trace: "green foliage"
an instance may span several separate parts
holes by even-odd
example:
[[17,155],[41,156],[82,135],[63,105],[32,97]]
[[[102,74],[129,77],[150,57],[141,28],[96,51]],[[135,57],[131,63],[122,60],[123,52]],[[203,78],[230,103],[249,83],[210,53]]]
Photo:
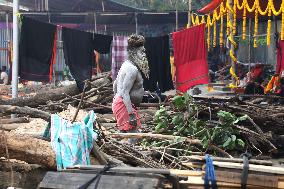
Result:
[[166,107],[161,106],[159,110],[155,113],[154,120],[157,124],[157,127],[156,125],[155,130],[156,132],[160,132],[162,129],[166,129],[168,126],[168,122],[169,116],[165,108]]
[[209,145],[213,144],[225,150],[229,150],[242,149],[246,146],[240,135],[239,130],[233,125],[239,122],[247,119],[247,116],[238,117],[234,115],[229,112],[223,111],[219,111],[217,114],[219,121],[217,125],[211,126],[209,121],[204,121],[196,117],[199,108],[194,102],[192,98],[187,93],[183,96],[176,96],[172,99],[173,107],[175,111],[171,111],[162,106],[155,114],[155,124],[156,122],[155,132],[165,134],[176,135],[174,136],[192,137],[201,140],[203,148],[207,148]]

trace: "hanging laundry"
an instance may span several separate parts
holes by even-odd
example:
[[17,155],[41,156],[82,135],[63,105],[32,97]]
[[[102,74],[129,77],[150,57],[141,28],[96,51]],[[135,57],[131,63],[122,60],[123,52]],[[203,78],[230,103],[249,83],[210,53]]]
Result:
[[112,50],[112,64],[111,68],[112,74],[112,79],[115,80],[117,76],[119,70],[122,64],[127,58],[127,48],[128,44],[127,41],[127,37],[125,36],[115,36],[113,37]]
[[208,66],[206,58],[205,32],[205,25],[204,24],[196,26],[177,32],[173,32],[173,38],[174,56],[176,68],[176,89],[182,92],[186,92],[190,88],[196,85],[205,84],[209,83],[208,72]]
[[106,54],[110,52],[110,49],[113,38],[114,37],[106,35],[98,34],[93,34],[93,40],[94,48],[98,53],[102,54]]
[[92,67],[94,62],[93,59],[94,59],[93,52],[93,44],[92,33],[66,28],[62,28],[62,32],[63,46],[65,62],[68,66],[72,75],[76,82],[79,90],[82,91],[84,86],[84,85],[83,81],[91,78],[92,74]]
[[157,89],[157,82],[159,88],[161,92],[164,92],[169,90],[174,89],[172,79],[171,72],[170,57],[169,40],[169,36],[167,35],[168,36],[156,37],[151,37],[145,38],[145,48],[150,70],[150,74],[149,81],[146,81],[146,85],[144,82],[144,86],[146,90],[152,91],[156,91]]
[[282,75],[282,72],[284,72],[284,41],[282,41],[280,40],[278,44],[277,55],[277,61],[276,70],[276,74],[278,74]]
[[53,73],[51,72],[53,64],[51,64],[53,55],[53,50],[56,32],[56,26],[51,24],[37,21],[27,17],[22,17],[22,23],[20,39],[19,52],[19,74],[21,79],[25,80],[36,81],[49,82],[51,78],[50,75]]

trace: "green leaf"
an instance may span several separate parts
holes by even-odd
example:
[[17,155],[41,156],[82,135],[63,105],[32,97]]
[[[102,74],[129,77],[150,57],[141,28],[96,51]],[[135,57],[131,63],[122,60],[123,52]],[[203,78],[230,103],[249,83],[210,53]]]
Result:
[[185,107],[186,106],[186,102],[184,97],[182,96],[177,96],[179,95],[175,96],[172,100],[173,103],[176,108],[181,109]]
[[183,96],[186,103],[190,102],[191,100],[192,102],[192,97],[187,93],[186,92]]
[[243,140],[239,139],[237,139],[237,144],[243,148],[245,147],[245,142]]
[[217,114],[217,115],[219,118],[221,125],[229,125],[233,124],[236,120],[237,119],[235,115],[234,115],[229,112],[224,111],[220,110]]
[[236,136],[235,135],[231,135],[231,138],[234,143],[236,140]]
[[230,144],[232,140],[230,137],[229,137],[225,143],[223,145],[224,148],[228,147]]
[[158,132],[160,132],[160,130],[167,127],[167,124],[164,122],[160,122],[160,124],[159,122],[155,128],[155,131]]
[[244,121],[248,119],[248,115],[244,115],[244,116],[237,118],[237,120],[233,123],[236,124],[241,121]]
[[203,148],[207,148],[209,146],[209,142],[208,138],[204,136],[201,142],[203,146]]
[[171,124],[175,125],[179,125],[179,124],[183,123],[184,119],[183,121],[183,115],[181,114],[177,114],[179,115],[175,115],[172,120]]

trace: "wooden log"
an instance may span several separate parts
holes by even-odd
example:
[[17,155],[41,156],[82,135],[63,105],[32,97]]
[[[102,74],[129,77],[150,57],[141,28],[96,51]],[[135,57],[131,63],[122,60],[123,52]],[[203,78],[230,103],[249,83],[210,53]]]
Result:
[[[204,187],[204,181],[201,176],[188,176],[188,180],[186,181],[180,181],[181,187],[181,188],[194,189],[203,189]],[[217,181],[217,183],[218,189],[239,189],[241,188],[241,184],[230,183],[228,182]],[[273,188],[271,187],[266,187],[250,185],[248,183],[247,188],[250,189],[258,189],[269,188]],[[283,187],[281,182],[278,182],[278,187],[276,188],[283,188]]]
[[[262,165],[258,165],[250,164],[249,166],[249,170],[252,171],[267,173],[277,174],[284,175],[284,168],[282,167],[268,166]],[[223,162],[213,161],[214,166],[219,167],[231,169],[243,169],[243,164],[241,163]]]
[[201,145],[201,141],[197,139],[192,139],[185,137],[176,136],[168,135],[157,134],[147,133],[117,133],[113,134],[110,134],[108,135],[114,138],[144,138],[164,140],[176,140],[178,139],[183,140],[191,144],[196,145]]
[[13,159],[7,160],[9,159],[0,159],[0,171],[2,171],[9,172],[11,169],[11,165],[13,170],[13,171],[20,172],[28,172],[32,170],[42,169],[43,167],[41,165],[33,164],[29,164],[25,162]]
[[99,163],[101,165],[106,165],[108,161],[106,155],[101,151],[96,143],[95,143],[93,147],[92,152],[95,158]]
[[36,118],[41,118],[47,121],[49,121],[50,117],[50,114],[47,112],[43,111],[33,108],[27,107],[23,107],[8,105],[0,105],[0,113],[6,114],[16,114],[29,115]]
[[15,159],[21,160],[31,164],[38,164],[46,167],[52,169],[56,169],[56,161],[55,154],[51,147],[50,143],[46,141],[30,137],[29,136],[19,135],[3,131],[1,132],[0,133],[0,156],[2,156],[6,157],[6,143],[9,153],[9,157]]
[[[54,89],[51,90],[38,93],[34,96],[30,97],[21,97],[13,99],[7,100],[0,100],[0,105],[12,105],[24,107],[24,106],[35,107],[46,104],[49,101],[57,101],[62,99],[66,97],[66,94],[70,96],[76,95],[79,94],[79,91],[76,84],[72,84],[72,85],[67,86]],[[94,86],[98,86],[110,81],[106,76],[105,78],[101,78],[93,81],[92,83]]]
[[[96,181],[92,182],[87,188],[108,189],[123,189],[127,188],[132,189],[138,189],[143,188],[147,189],[154,188],[158,188],[160,183],[159,179],[154,176],[150,177],[135,177],[132,175],[122,175],[116,174],[118,175],[102,175],[96,188]],[[88,182],[96,176],[95,174],[78,173],[60,172],[48,172],[40,184],[38,189],[43,189],[50,188],[57,189],[62,188],[75,189],[79,188]]]
[[[214,157],[212,156],[213,161],[225,162],[229,162],[242,163],[243,161],[243,159],[239,158],[230,158]],[[264,160],[250,159],[250,164],[252,164],[267,165],[271,166],[273,164],[272,161]],[[189,160],[198,161],[205,161],[205,160],[204,156],[199,156],[196,155],[192,156],[185,156],[183,157]]]
[[1,125],[0,123],[0,130],[1,130],[9,131],[17,129],[20,125],[21,124],[16,124],[18,123],[14,124],[3,124]]
[[5,119],[0,119],[0,124],[6,124],[21,123],[29,123],[30,121],[28,118],[24,117],[19,117],[21,118],[17,118]]
[[[249,173],[248,176],[247,183],[248,185],[259,186],[265,188],[269,187],[276,188],[278,187],[278,178],[276,175],[266,174],[253,173]],[[236,171],[226,170],[222,171],[216,170],[218,171],[215,171],[217,183],[218,181],[225,182],[239,184],[241,184],[241,171]]]

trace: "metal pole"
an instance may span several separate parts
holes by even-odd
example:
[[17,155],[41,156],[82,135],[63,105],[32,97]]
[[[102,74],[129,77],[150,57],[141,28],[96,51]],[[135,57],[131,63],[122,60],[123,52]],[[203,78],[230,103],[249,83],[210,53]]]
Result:
[[178,31],[178,11],[176,7],[176,31]]
[[188,25],[190,28],[191,24],[191,16],[192,4],[192,0],[189,0],[188,3]]
[[96,13],[94,11],[94,15],[95,29],[95,33],[97,33],[97,24]]
[[135,29],[137,36],[138,34],[138,22],[137,13],[135,13]]
[[[102,9],[104,13],[105,11],[104,0],[103,2],[102,0]],[[104,27],[105,33],[107,29],[105,24]]]
[[6,42],[7,46],[6,44],[7,49],[6,53],[7,51],[7,65],[6,65],[8,69],[8,65],[10,70],[11,68],[11,67],[9,63],[9,44],[10,40],[9,33],[9,15],[10,14],[6,13]]
[[251,71],[251,37],[252,31],[251,30],[252,22],[250,17],[249,20],[249,50],[248,54],[249,66],[249,71]]
[[[236,71],[236,67],[233,59],[231,57],[231,65],[234,72]],[[229,16],[230,21],[232,24],[233,26],[233,13],[232,15],[231,11],[228,11],[230,15]],[[233,30],[234,29],[230,28],[230,34],[229,34],[232,39],[234,38]],[[234,51],[234,45],[232,44],[230,44],[230,48],[233,53]],[[232,8],[233,6],[233,0],[229,0],[229,3]],[[233,83],[235,86],[236,82],[232,76],[232,78]]]
[[13,0],[13,56],[12,73],[12,98],[17,98],[18,96],[18,51],[19,53],[18,42],[18,24],[19,24],[17,15],[19,10],[19,1],[17,0]]
[[46,0],[46,11],[49,11],[49,0]]

